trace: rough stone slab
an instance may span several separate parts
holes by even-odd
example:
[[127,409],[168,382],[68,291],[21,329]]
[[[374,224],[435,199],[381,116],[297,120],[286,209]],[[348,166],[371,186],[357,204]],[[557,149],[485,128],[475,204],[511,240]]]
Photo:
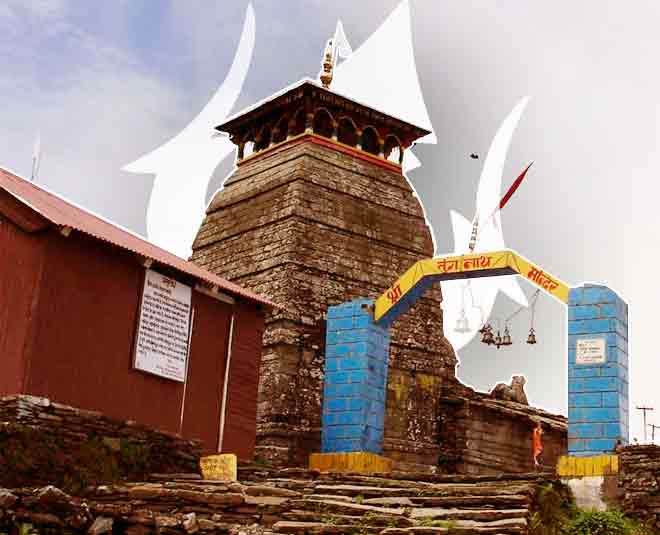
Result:
[[460,527],[460,526],[448,528],[449,527],[425,527],[419,526],[405,529],[395,528],[388,528],[380,532],[383,535],[477,535],[504,535],[521,534],[526,533],[525,528],[519,527],[510,527],[506,528],[496,527]]
[[[368,519],[370,525],[386,527],[388,526],[407,527],[413,526],[416,522],[404,516],[395,517],[388,515],[381,515],[370,513]],[[362,516],[349,515],[333,513],[321,513],[322,517],[328,519],[326,522],[341,525],[364,525]],[[310,511],[292,510],[282,514],[283,518],[289,521],[306,522],[315,522],[319,520],[319,513]]]
[[[326,524],[319,522],[304,522],[282,521],[274,524],[273,529],[276,533],[298,534],[296,533],[307,534],[326,534],[330,535],[337,534],[354,534],[357,528],[353,525],[342,525]],[[369,533],[380,533],[381,527],[372,527],[364,526],[359,530]]]
[[245,493],[250,496],[268,496],[291,497],[297,497],[302,496],[300,492],[274,486],[264,485],[253,485],[245,487]]
[[237,506],[243,504],[245,501],[243,495],[235,493],[218,494],[218,493],[211,494],[191,491],[180,491],[175,494],[180,499],[195,503],[219,506]]
[[18,499],[16,495],[9,491],[5,489],[0,489],[0,509],[9,509],[15,504]]
[[523,517],[528,513],[528,509],[469,509],[447,508],[416,508],[411,511],[411,518],[430,518],[442,520],[473,520],[492,521],[506,519],[514,519]]
[[202,476],[197,473],[170,473],[172,474],[164,473],[155,473],[149,475],[149,479],[160,481],[176,481],[181,480],[185,481],[192,480],[201,480]]
[[97,517],[92,524],[88,530],[88,535],[100,535],[111,532],[113,527],[114,521],[112,518],[104,517]]
[[251,496],[249,495],[245,497],[245,503],[249,505],[267,506],[274,505],[280,505],[285,503],[291,499],[287,497],[273,496]]
[[176,482],[165,482],[162,487],[169,489],[190,490],[194,491],[210,493],[215,492],[226,492],[231,491],[229,487],[225,485],[213,485],[198,483]]
[[531,500],[529,496],[525,495],[513,494],[514,495],[495,496],[457,496],[423,497],[412,497],[408,499],[417,507],[440,507],[448,505],[458,507],[458,506],[471,507],[486,506],[512,507],[514,508],[527,506]]
[[47,513],[32,513],[28,516],[33,524],[38,525],[58,526],[59,527],[63,525],[62,521],[55,515]]
[[373,513],[390,515],[395,516],[401,516],[405,514],[404,508],[386,508],[332,500],[308,500],[291,500],[292,506],[307,509],[312,508],[316,510],[318,508],[331,512],[337,512],[355,515],[363,515],[367,513]]
[[374,498],[364,499],[361,503],[365,505],[373,505],[378,506],[380,505],[387,506],[412,507],[415,504],[407,497],[383,497],[381,498]]
[[[330,485],[320,484],[315,487],[315,491],[327,494],[336,494],[346,496],[370,496],[374,497],[393,496],[411,496],[411,487],[403,488],[398,488],[371,486],[365,486],[344,484]],[[417,494],[413,492],[412,495]]]
[[310,494],[305,496],[305,499],[312,500],[330,500],[346,502],[354,502],[353,498],[347,496],[327,494]]
[[490,496],[517,495],[532,494],[534,487],[530,485],[499,485],[463,484],[461,485],[436,485],[432,488],[420,489],[418,495],[419,497],[448,496]]

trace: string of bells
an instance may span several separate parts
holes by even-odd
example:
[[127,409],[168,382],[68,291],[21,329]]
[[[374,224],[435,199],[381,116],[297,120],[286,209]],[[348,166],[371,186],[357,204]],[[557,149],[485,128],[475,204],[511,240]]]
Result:
[[[493,328],[490,323],[486,323],[478,331],[481,335],[481,342],[489,346],[493,345],[498,349],[502,346],[509,346],[513,343],[508,326],[505,326],[503,334],[498,329],[495,335]],[[527,338],[526,343],[532,345],[537,343],[537,341],[534,329],[531,327]]]
[[[498,349],[503,346],[509,346],[513,343],[508,324],[511,320],[526,307],[521,307],[505,320],[505,326],[503,335],[499,329],[495,332],[492,326],[489,322],[485,322],[478,331],[481,336],[481,342],[489,346],[494,346]],[[535,306],[540,292],[537,289],[531,300],[531,316],[530,329],[527,338],[526,343],[532,345],[537,343],[534,327]],[[455,331],[461,333],[465,333],[470,331],[468,320],[465,314],[464,308],[462,308],[459,318],[457,320]]]

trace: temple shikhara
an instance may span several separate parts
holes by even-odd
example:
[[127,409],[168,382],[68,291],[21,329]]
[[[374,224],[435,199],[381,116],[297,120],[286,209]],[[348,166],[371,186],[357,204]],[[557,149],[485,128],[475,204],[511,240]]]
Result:
[[[320,449],[326,308],[354,297],[375,296],[387,288],[394,278],[418,259],[434,255],[432,239],[421,206],[400,168],[404,150],[428,131],[382,113],[306,79],[217,127],[229,134],[238,148],[237,168],[211,202],[193,247],[192,262],[271,299],[283,308],[266,320],[258,406],[258,451],[267,458],[287,464],[305,464],[310,453]],[[385,453],[408,465],[435,465],[439,453],[435,419],[443,383],[454,380],[455,354],[442,335],[441,293],[439,287],[429,292],[412,313],[397,326],[392,344],[386,425]]]

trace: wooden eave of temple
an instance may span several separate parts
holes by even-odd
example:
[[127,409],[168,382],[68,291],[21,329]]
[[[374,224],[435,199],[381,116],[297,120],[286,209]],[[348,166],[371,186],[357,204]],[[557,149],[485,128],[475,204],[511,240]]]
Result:
[[277,147],[306,139],[350,153],[359,158],[369,160],[400,170],[404,151],[415,141],[431,132],[427,130],[374,109],[319,85],[307,78],[230,118],[215,129],[229,134],[230,140],[238,147],[237,164],[241,165],[271,151]]

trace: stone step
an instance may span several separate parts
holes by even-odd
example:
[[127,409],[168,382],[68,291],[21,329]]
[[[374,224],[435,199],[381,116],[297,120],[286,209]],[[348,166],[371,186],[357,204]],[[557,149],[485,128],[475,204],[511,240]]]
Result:
[[292,500],[289,502],[292,508],[314,511],[318,513],[337,513],[357,516],[361,516],[369,513],[396,516],[403,516],[406,510],[402,508],[394,508],[380,507],[349,502],[333,500],[319,500],[303,499],[301,500]]
[[466,485],[435,485],[431,488],[420,489],[418,493],[418,497],[447,496],[492,496],[515,495],[531,495],[534,490],[534,486],[530,485],[501,485],[503,486],[474,484],[474,485],[464,484]]
[[283,518],[289,521],[310,522],[317,522],[322,519],[326,523],[341,525],[367,525],[387,527],[412,527],[416,522],[404,516],[396,517],[369,513],[365,516],[360,516],[337,514],[321,513],[299,510],[292,510],[282,514]]
[[533,485],[516,483],[499,485],[487,483],[488,484],[426,484],[418,488],[410,487],[384,487],[350,484],[338,484],[334,485],[320,484],[316,485],[313,494],[339,495],[355,497],[360,495],[364,498],[402,497],[465,496],[491,496],[514,495],[530,495],[533,491]]
[[[274,524],[273,529],[275,533],[292,534],[304,534],[327,535],[356,534],[356,525],[343,525],[327,524],[320,522],[307,522],[285,521],[281,521]],[[361,526],[358,533],[369,533],[378,534],[383,531],[383,527]]]
[[353,524],[331,524],[320,522],[281,521],[274,524],[273,529],[275,533],[294,534],[314,534],[325,535],[365,533],[370,533],[386,535],[516,535],[525,533],[526,525],[520,524],[507,524],[496,523],[484,524],[448,523],[444,526],[418,526],[407,528],[383,528],[379,526],[362,526],[358,528]]
[[345,496],[332,494],[308,494],[303,497],[309,500],[330,500],[348,502],[354,502],[353,498],[349,496]]
[[[366,505],[383,506],[406,507],[411,507],[415,506],[411,498],[407,497],[381,497],[379,498],[373,498],[363,499],[360,503]],[[312,495],[310,498],[314,496]]]
[[506,535],[523,534],[527,533],[527,521],[523,518],[511,519],[483,522],[467,520],[447,521],[435,521],[429,525],[419,525],[407,528],[387,528],[381,532],[384,535],[416,535],[447,534],[475,535],[479,534]]
[[411,511],[411,518],[416,519],[424,518],[436,520],[464,520],[487,521],[494,521],[508,519],[515,519],[524,518],[528,511],[527,509],[470,509],[448,508],[416,508]]
[[318,484],[314,489],[314,493],[356,497],[357,496],[382,498],[383,497],[415,496],[419,494],[410,488],[400,488],[378,487],[343,484],[332,485]]
[[[473,507],[480,508],[484,506],[495,507],[499,507],[520,508],[527,507],[531,500],[530,496],[519,494],[512,494],[510,495],[499,495],[485,496],[481,495],[457,496],[436,496],[422,497],[400,498],[409,500],[417,507],[439,507],[451,505],[467,508]],[[367,503],[367,499],[362,503]]]
[[519,535],[526,533],[525,528],[515,527],[510,528],[492,527],[462,527],[453,525],[449,525],[445,527],[439,526],[421,526],[410,528],[387,528],[381,531],[379,535]]

